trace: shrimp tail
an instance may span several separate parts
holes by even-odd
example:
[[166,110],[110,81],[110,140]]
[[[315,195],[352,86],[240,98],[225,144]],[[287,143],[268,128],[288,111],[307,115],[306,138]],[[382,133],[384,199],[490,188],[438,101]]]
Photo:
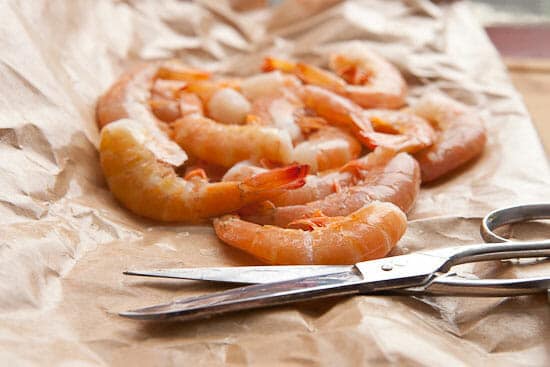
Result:
[[258,192],[272,190],[281,190],[281,191],[299,188],[305,184],[305,179],[309,170],[309,165],[291,165],[291,166],[273,169],[267,172],[258,174],[244,180],[241,184],[241,188],[246,192]]
[[276,70],[280,70],[284,72],[291,73],[296,70],[296,64],[292,62],[283,59],[279,59],[271,57],[266,57],[263,62],[262,69],[264,72],[268,72]]

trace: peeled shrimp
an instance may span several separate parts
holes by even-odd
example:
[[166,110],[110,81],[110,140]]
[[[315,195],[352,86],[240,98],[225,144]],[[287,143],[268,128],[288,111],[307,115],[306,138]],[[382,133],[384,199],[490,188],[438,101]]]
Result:
[[109,123],[120,119],[129,118],[137,121],[153,135],[158,144],[152,144],[149,148],[158,160],[176,166],[183,164],[187,159],[187,155],[182,151],[178,145],[168,138],[166,134],[169,130],[168,126],[155,117],[148,103],[151,98],[151,91],[159,65],[155,64],[149,64],[140,66],[122,76],[105,94],[101,96],[97,104],[96,111],[97,119],[100,129]]
[[348,128],[355,133],[358,138],[362,137],[361,133],[367,131],[372,131],[372,127],[369,118],[365,115],[360,107],[351,101],[336,94],[328,90],[315,86],[305,86],[302,92],[302,96],[305,106],[313,110],[318,115],[326,120],[331,124]]
[[234,89],[228,88],[222,88],[213,94],[208,103],[208,113],[211,118],[222,123],[229,124],[243,124],[251,108],[251,104],[244,96]]
[[323,87],[350,99],[364,108],[384,108],[395,109],[404,105],[407,92],[407,85],[400,73],[393,65],[370,49],[354,45],[341,50],[337,53],[330,56],[329,66],[336,74],[330,72],[308,64],[300,63],[295,63],[285,60],[273,58],[266,58],[263,68],[265,71],[278,70],[296,75],[306,83]]
[[369,118],[375,131],[373,132],[362,132],[363,139],[361,141],[371,149],[380,146],[391,148],[397,151],[401,151],[410,153],[414,153],[431,145],[435,139],[435,134],[434,130],[426,120],[420,117],[408,112],[389,110],[381,110],[372,109],[364,111],[365,115]]
[[303,109],[301,102],[281,96],[260,96],[255,99],[252,104],[249,116],[249,121],[252,117],[252,123],[267,126],[272,126],[285,131],[289,134],[293,142],[298,142],[304,139],[301,129],[296,120],[297,112]]
[[284,97],[288,99],[289,95],[295,94],[297,89],[302,85],[299,79],[292,75],[284,74],[279,71],[274,71],[255,75],[242,80],[239,85],[241,91],[245,97],[252,101],[264,97]]
[[172,166],[157,160],[149,146],[158,144],[150,130],[142,124],[134,120],[124,119],[107,125],[101,132],[100,150],[100,162],[109,187],[114,196],[134,213],[153,219],[165,221],[187,221],[194,222],[235,211],[245,205],[274,196],[288,189],[303,186],[303,178],[307,173],[307,166],[294,166],[275,170],[252,177],[241,182],[228,182],[210,183],[200,174],[189,174],[186,179],[177,176]]
[[[288,191],[271,199],[269,203],[257,204],[260,206],[255,208],[247,208],[248,212],[261,211],[261,206],[278,207],[305,204],[323,199],[329,195],[341,191],[347,187],[355,185],[367,179],[370,171],[379,167],[386,165],[394,158],[396,154],[393,150],[380,147],[373,152],[366,155],[356,160],[351,161],[339,169],[321,172],[320,174],[310,174],[306,177],[306,181],[305,185],[297,189]],[[269,171],[264,168],[256,166],[250,162],[241,162],[226,172],[222,179],[224,181],[240,181],[260,173]]]
[[293,161],[299,163],[309,165],[311,173],[339,167],[343,165],[349,161],[358,157],[361,151],[361,145],[348,133],[338,128],[330,126],[322,126],[317,130],[310,134],[306,140],[294,146]]
[[202,160],[222,166],[229,167],[241,161],[251,159],[258,160],[263,158],[286,164],[292,162],[293,147],[289,134],[285,131],[274,128],[254,125],[228,125],[220,124],[208,118],[194,114],[180,119],[173,123],[174,134],[173,139],[186,151]]
[[269,264],[351,264],[361,261],[379,258],[387,255],[404,233],[407,221],[404,213],[391,203],[374,202],[346,216],[334,217],[309,218],[301,223],[296,223],[297,227],[303,228],[305,223],[308,230],[282,228],[269,225],[264,226],[245,221],[234,215],[225,216],[214,220],[214,228],[219,238],[224,242],[248,253]]
[[481,154],[486,142],[486,133],[481,118],[474,110],[459,102],[442,95],[430,94],[422,97],[412,109],[414,113],[424,118],[433,124],[438,132],[435,143],[430,147],[415,154],[415,158],[418,160],[422,174],[422,182],[432,181],[448,173]]
[[395,66],[373,51],[365,47],[359,47],[355,45],[330,56],[330,67],[348,83],[345,90],[345,96],[349,98],[364,108],[386,108],[393,109],[401,107],[405,102],[405,98],[407,94],[407,85],[401,74]]
[[[413,206],[419,191],[420,181],[420,170],[417,161],[406,153],[400,153],[387,161],[381,159],[378,165],[370,166],[362,172],[361,162],[353,162],[345,168],[351,171],[357,171],[358,183],[339,189],[333,189],[333,192],[320,199],[303,204],[283,206],[265,205],[269,203],[243,208],[241,214],[245,219],[256,223],[277,225],[283,227],[296,220],[309,217],[320,212],[328,216],[344,216],[375,200],[391,202],[399,207],[402,211],[408,212]],[[292,195],[282,194],[281,196],[291,202],[290,197],[312,192],[306,186],[305,190]],[[275,201],[284,200],[276,196]]]

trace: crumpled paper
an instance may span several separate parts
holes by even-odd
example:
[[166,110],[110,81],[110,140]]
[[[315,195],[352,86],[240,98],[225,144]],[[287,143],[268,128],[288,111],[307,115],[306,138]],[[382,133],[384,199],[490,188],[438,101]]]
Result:
[[[124,277],[121,272],[129,268],[253,265],[256,260],[217,241],[210,226],[167,225],[138,218],[117,204],[106,186],[97,159],[98,132],[94,114],[95,101],[126,68],[137,61],[171,57],[211,70],[245,75],[257,71],[264,54],[294,57],[322,65],[326,54],[345,42],[364,42],[398,65],[412,87],[410,102],[427,89],[438,89],[480,110],[490,134],[484,155],[449,178],[424,187],[411,215],[409,228],[395,253],[480,242],[478,229],[481,217],[490,210],[506,205],[550,200],[550,172],[545,156],[524,106],[510,82],[497,53],[463,2],[433,3],[424,0],[392,1],[293,1],[270,8],[241,11],[238,2],[212,1],[39,1],[26,2],[8,1],[0,3],[0,155],[0,364],[88,366],[146,365],[355,365],[396,363],[402,365],[549,365],[550,309],[545,295],[507,298],[489,298],[356,296],[248,312],[197,322],[137,322],[116,316],[119,311],[226,288],[192,281],[155,280]],[[526,266],[492,262],[472,265],[464,270],[488,277],[520,277],[550,274],[548,261]],[[534,237],[550,232],[548,224],[534,223],[511,232]]]

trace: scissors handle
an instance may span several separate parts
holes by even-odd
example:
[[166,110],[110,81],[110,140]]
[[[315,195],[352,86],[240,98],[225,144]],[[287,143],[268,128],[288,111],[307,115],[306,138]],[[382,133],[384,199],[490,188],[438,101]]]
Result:
[[445,272],[449,271],[450,267],[461,264],[483,261],[512,259],[517,258],[550,257],[550,240],[546,241],[516,242],[511,242],[491,244],[485,244],[465,246],[449,248],[431,252],[429,253],[436,253],[444,256],[448,256],[448,261],[441,270]]
[[509,240],[494,233],[494,229],[505,225],[534,220],[545,219],[550,219],[550,203],[538,203],[534,204],[529,204],[521,205],[498,209],[491,212],[483,218],[480,230],[482,238],[487,242],[493,243],[504,242],[508,242]]
[[[448,249],[447,255],[450,259],[444,268],[447,272],[451,266],[466,263],[491,260],[499,260],[515,258],[540,257],[546,257],[550,256],[550,239],[542,241],[513,242],[494,233],[495,229],[504,225],[539,219],[550,219],[550,203],[537,203],[514,206],[498,209],[491,212],[483,218],[480,231],[482,236],[485,241],[491,243],[486,245],[475,245]],[[445,249],[441,252],[445,253]]]
[[550,286],[550,277],[540,277],[516,279],[488,279],[466,278],[456,274],[452,273],[439,276],[435,278],[428,284],[424,286],[404,289],[398,293],[412,295],[433,295],[456,296],[503,297],[541,293],[545,293]]

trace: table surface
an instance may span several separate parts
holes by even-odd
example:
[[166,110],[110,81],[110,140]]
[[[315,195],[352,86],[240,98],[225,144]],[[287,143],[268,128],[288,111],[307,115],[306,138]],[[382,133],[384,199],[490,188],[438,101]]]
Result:
[[511,78],[515,86],[522,95],[543,144],[544,144],[547,155],[550,157],[550,121],[550,107],[549,103],[550,97],[550,59],[544,60],[532,61],[509,59],[507,62]]

